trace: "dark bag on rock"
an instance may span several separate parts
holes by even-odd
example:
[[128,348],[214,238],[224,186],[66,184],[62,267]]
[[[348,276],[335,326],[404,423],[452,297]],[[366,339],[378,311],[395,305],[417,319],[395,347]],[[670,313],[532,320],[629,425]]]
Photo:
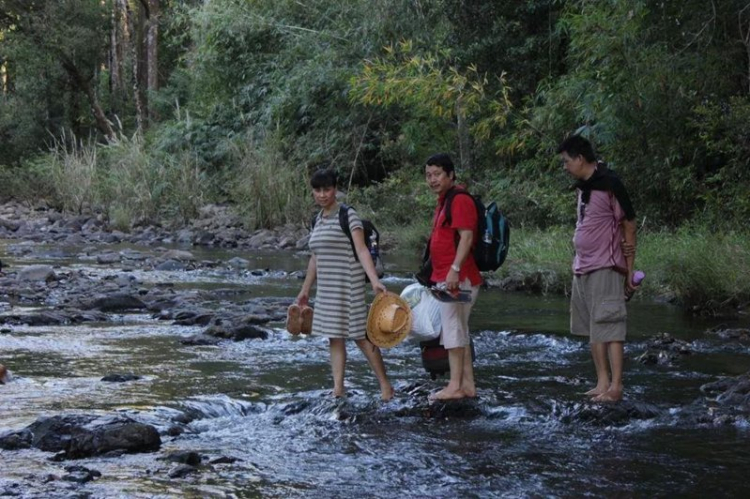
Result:
[[[450,372],[448,356],[448,352],[440,343],[440,337],[431,340],[420,342],[422,364],[424,368],[433,380],[440,376]],[[473,340],[470,340],[471,351],[472,355],[472,361],[475,361],[475,353]]]

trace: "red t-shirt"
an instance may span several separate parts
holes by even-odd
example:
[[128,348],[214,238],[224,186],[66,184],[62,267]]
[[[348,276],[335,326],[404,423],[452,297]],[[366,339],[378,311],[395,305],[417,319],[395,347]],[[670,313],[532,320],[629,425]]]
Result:
[[[444,208],[445,194],[439,197],[433,220],[433,229],[430,241],[430,253],[433,269],[431,279],[436,282],[444,282],[456,255],[458,236],[457,229],[470,229],[474,231],[472,249],[477,240],[477,214],[475,204],[469,196],[458,194],[453,197],[451,204],[451,226],[442,226],[445,219],[445,212]],[[471,250],[462,265],[458,280],[462,282],[468,278],[474,287],[482,283],[482,279]]]

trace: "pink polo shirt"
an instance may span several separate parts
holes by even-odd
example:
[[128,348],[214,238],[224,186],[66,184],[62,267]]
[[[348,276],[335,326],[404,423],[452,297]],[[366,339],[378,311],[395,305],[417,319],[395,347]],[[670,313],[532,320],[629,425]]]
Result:
[[575,250],[575,256],[573,264],[573,270],[576,275],[586,274],[600,269],[611,268],[621,273],[627,274],[627,264],[622,251],[621,242],[623,238],[623,233],[621,223],[625,218],[625,214],[615,195],[608,191],[598,190],[592,190],[588,204],[582,202],[582,192],[578,189],[578,219],[573,239]]

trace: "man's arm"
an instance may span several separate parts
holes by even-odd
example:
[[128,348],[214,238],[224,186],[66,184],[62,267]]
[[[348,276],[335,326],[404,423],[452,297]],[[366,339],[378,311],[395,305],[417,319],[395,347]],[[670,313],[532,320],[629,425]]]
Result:
[[460,239],[456,251],[456,255],[446,278],[446,284],[449,290],[458,289],[459,281],[459,272],[455,271],[453,267],[460,269],[471,251],[473,240],[473,230],[467,229],[457,229]]
[[632,278],[634,270],[634,264],[637,244],[636,243],[636,228],[637,230],[635,219],[631,220],[624,219],[621,223],[624,239],[623,246],[629,248],[624,253],[626,261],[628,272],[626,283],[626,290],[633,291],[639,287],[632,284]]

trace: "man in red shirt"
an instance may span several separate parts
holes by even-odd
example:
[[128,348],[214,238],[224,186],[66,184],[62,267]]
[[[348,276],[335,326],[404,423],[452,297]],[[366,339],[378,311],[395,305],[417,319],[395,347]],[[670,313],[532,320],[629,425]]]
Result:
[[[433,271],[431,279],[440,285],[444,285],[448,292],[455,294],[460,290],[469,290],[472,298],[469,302],[441,302],[441,343],[449,354],[450,380],[447,386],[430,397],[434,400],[457,399],[476,396],[468,322],[472,306],[475,302],[482,279],[473,256],[473,244],[477,237],[477,214],[474,202],[470,196],[457,194],[462,188],[455,185],[455,169],[449,154],[442,153],[431,156],[426,162],[425,173],[427,184],[439,200],[434,215],[429,247]],[[450,204],[450,213],[446,213],[446,204]]]

